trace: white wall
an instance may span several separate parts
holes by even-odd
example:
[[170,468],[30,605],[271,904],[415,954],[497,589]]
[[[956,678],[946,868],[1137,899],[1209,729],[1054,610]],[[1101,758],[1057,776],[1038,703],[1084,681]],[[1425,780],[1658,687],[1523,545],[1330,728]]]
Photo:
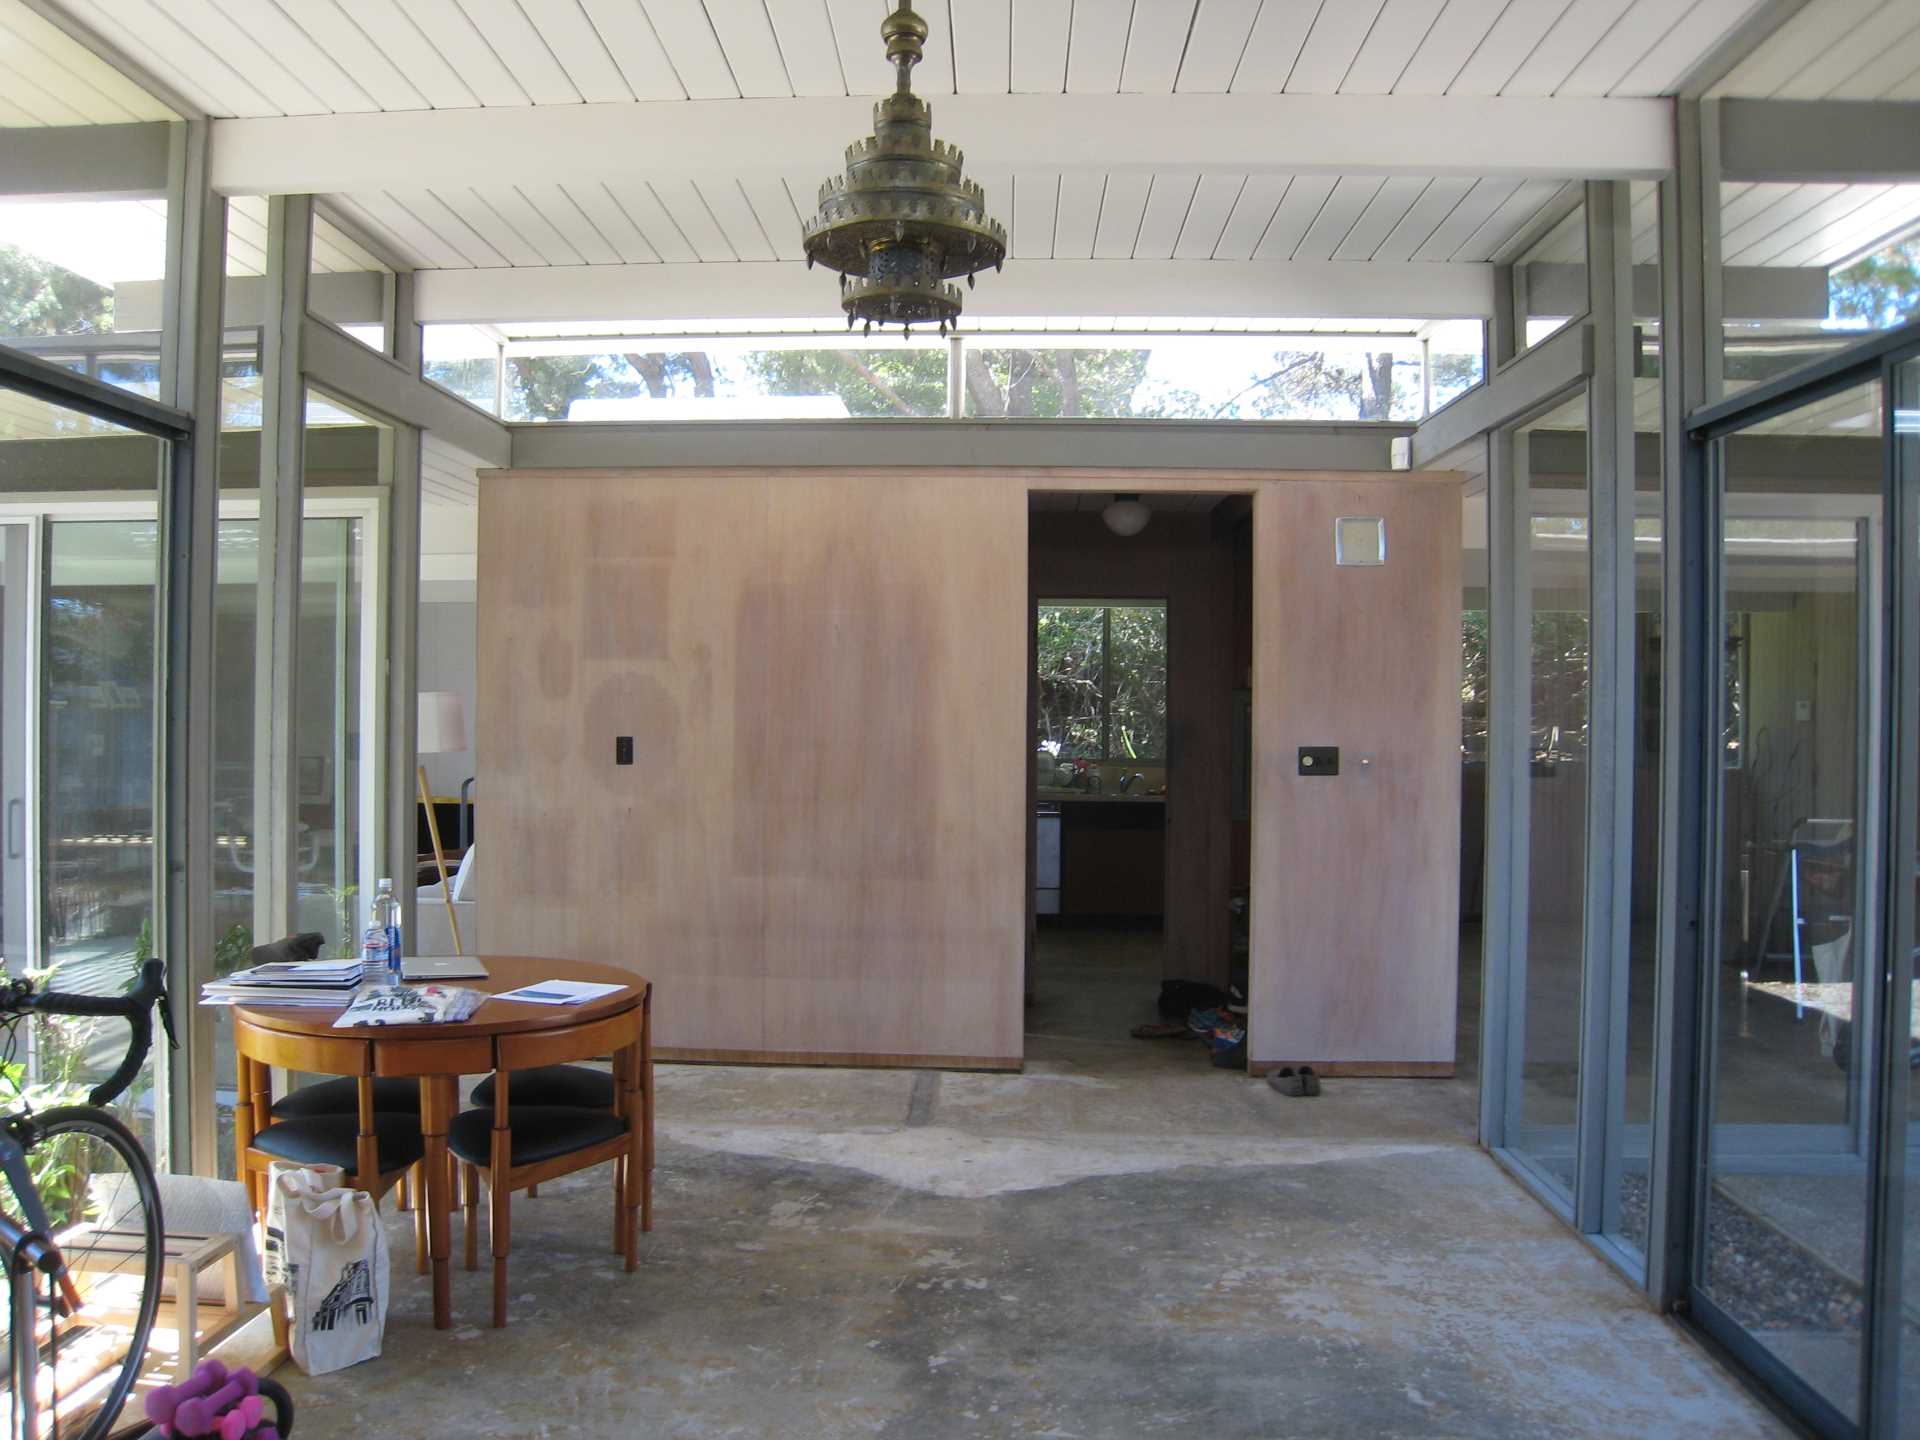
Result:
[[[475,602],[428,602],[420,606],[418,665],[419,688],[422,692],[446,690],[460,693],[465,705],[470,743],[475,722],[476,622],[477,608]],[[423,756],[432,794],[448,796],[458,795],[461,784],[476,773],[473,753],[469,751]]]

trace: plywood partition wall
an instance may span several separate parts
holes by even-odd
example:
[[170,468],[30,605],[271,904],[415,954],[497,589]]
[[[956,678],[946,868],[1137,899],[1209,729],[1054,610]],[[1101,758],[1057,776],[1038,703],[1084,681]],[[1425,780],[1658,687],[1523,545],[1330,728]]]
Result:
[[[1024,920],[1026,581],[1025,489],[931,474],[642,472],[490,474],[481,483],[477,748],[487,835],[476,860],[491,950],[588,958],[629,967],[656,981],[656,1043],[683,1056],[1018,1065]],[[634,764],[615,765],[616,737],[633,736]]]
[[[1264,486],[1256,498],[1254,521],[1254,760],[1250,1058],[1255,1067],[1310,1062],[1329,1074],[1451,1074],[1455,1046],[1459,908],[1461,502],[1455,477],[1402,479]],[[1387,563],[1378,567],[1335,567],[1334,521],[1341,516],[1380,516],[1386,521]],[[1300,775],[1301,746],[1339,746],[1340,774],[1331,778]]]

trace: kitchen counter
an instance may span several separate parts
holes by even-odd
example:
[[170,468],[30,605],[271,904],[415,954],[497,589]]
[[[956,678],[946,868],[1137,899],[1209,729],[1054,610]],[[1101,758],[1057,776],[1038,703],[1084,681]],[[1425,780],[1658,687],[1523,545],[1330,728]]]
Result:
[[1100,792],[1096,793],[1073,789],[1038,787],[1035,793],[1036,801],[1052,803],[1164,804],[1167,799],[1165,795]]

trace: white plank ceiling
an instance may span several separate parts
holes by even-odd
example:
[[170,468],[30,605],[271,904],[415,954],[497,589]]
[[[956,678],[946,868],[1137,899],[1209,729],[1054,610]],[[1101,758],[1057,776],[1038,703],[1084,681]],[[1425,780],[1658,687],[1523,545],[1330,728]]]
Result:
[[1920,8],[1910,0],[1812,0],[1710,91],[1715,96],[1792,99],[1920,99]]
[[0,0],[0,128],[124,123],[175,119],[174,113],[53,24],[17,0]]
[[[68,14],[163,75],[188,99],[216,116],[264,116],[612,101],[879,94],[891,86],[877,29],[888,0],[423,0],[58,0]],[[920,0],[932,32],[916,84],[924,93],[1289,93],[1640,96],[1664,94],[1761,0]],[[1878,46],[1859,44],[1832,59],[1835,72],[1855,59],[1890,90],[1909,80]],[[1815,0],[1851,12],[1872,10],[1888,45],[1911,0]]]
[[[1369,260],[1484,262],[1555,199],[1562,187],[1557,181],[1412,177],[1228,176],[1022,172],[1009,177],[984,177],[991,209],[1009,228],[1014,259]],[[793,177],[781,184],[747,186],[735,181],[432,189],[359,193],[329,197],[349,220],[391,240],[403,259],[420,268],[453,269],[671,261],[800,260],[800,216],[812,212],[818,177]]]
[[[50,0],[72,21],[143,64],[184,102],[217,116],[263,117],[616,102],[871,95],[890,86],[877,28],[891,0]],[[1243,93],[1632,97],[1666,94],[1765,0],[916,0],[932,31],[916,86],[927,94],[1065,93],[1071,95]],[[1199,174],[1090,159],[1086,168],[979,173],[1016,259],[1485,263],[1537,231],[1565,201],[1555,180],[1417,175]],[[326,198],[343,223],[316,234],[316,270],[381,269],[374,250],[426,271],[800,260],[799,230],[835,157],[824,154],[817,170],[749,181],[726,178],[435,186],[356,190]],[[1920,98],[1920,4],[1915,0],[1813,0],[1724,81],[1720,94]],[[1920,220],[1920,186],[1727,185],[1725,259],[1739,265],[1823,265],[1853,256]],[[0,0],[0,127],[163,119],[168,112],[20,0]],[[231,272],[255,274],[263,267],[264,206],[237,199],[231,229]],[[1658,229],[1649,186],[1634,211],[1636,257],[1651,261]],[[1573,226],[1543,239],[1538,258],[1579,258]]]

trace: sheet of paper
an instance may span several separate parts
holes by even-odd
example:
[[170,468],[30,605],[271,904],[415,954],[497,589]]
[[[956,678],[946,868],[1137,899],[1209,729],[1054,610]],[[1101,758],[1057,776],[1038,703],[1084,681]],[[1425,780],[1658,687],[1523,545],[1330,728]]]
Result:
[[552,980],[493,995],[493,999],[552,1005],[574,1005],[615,993],[625,987],[619,985]]

